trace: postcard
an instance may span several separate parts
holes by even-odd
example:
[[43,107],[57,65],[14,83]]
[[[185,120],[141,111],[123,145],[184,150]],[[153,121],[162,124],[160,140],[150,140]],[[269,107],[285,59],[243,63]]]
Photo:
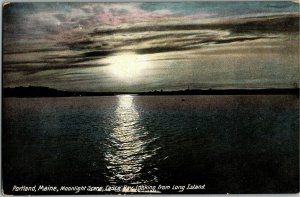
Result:
[[9,2],[3,4],[2,119],[2,193],[8,195],[163,194],[299,194],[299,1],[234,1],[121,2]]

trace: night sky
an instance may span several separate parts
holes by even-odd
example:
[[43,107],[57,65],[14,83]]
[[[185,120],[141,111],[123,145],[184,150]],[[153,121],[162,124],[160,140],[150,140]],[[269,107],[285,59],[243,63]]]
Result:
[[288,88],[298,86],[299,70],[299,3],[292,2],[222,2],[124,3],[11,3],[3,8],[3,87],[30,86],[45,86],[62,90],[93,91],[131,91],[174,90],[190,88]]

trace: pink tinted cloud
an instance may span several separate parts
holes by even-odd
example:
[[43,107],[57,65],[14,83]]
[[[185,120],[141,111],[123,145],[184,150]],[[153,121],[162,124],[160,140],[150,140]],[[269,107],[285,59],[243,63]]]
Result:
[[168,10],[147,11],[139,8],[137,4],[88,4],[81,7],[72,8],[71,12],[65,13],[53,11],[51,12],[43,12],[32,15],[30,21],[32,26],[29,30],[35,29],[35,31],[40,30],[43,34],[44,38],[52,40],[69,42],[70,41],[80,39],[88,32],[90,32],[97,28],[103,29],[110,28],[114,28],[120,25],[125,24],[133,25],[140,22],[149,22],[152,24],[156,22],[185,21],[183,20],[189,21],[192,19],[208,18],[212,14],[202,13],[186,16],[177,15]]
[[152,12],[148,12],[143,10],[140,10],[136,8],[126,9],[126,11],[123,9],[114,8],[114,9],[105,8],[101,14],[96,15],[96,19],[97,19],[99,23],[109,25],[118,25],[122,23],[129,23],[149,21],[157,20],[162,19],[166,19],[166,17],[171,17],[173,14],[168,10],[161,10]]

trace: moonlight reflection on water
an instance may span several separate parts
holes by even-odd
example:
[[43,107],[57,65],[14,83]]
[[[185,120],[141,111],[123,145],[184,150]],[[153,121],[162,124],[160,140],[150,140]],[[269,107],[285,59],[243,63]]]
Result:
[[107,177],[111,183],[125,183],[136,184],[141,183],[141,171],[143,168],[143,164],[147,158],[149,158],[156,154],[155,151],[150,153],[145,150],[148,142],[142,139],[147,138],[148,133],[144,131],[142,127],[139,124],[139,114],[134,105],[132,96],[128,95],[124,96],[118,96],[118,106],[115,112],[115,126],[109,136],[108,150],[105,155],[105,159],[107,166],[108,171]]

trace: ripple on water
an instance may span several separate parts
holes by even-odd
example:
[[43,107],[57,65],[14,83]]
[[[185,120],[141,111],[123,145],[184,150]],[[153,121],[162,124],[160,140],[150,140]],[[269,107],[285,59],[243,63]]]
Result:
[[138,111],[135,108],[133,101],[133,97],[129,96],[119,96],[118,99],[118,107],[116,108],[115,115],[116,124],[110,133],[107,145],[107,151],[105,154],[106,167],[108,170],[106,176],[111,183],[125,184],[126,183],[135,184],[142,183],[146,183],[157,179],[149,170],[148,174],[148,181],[142,180],[142,171],[144,167],[144,162],[156,154],[157,148],[151,150],[147,150],[149,144],[155,141],[158,138],[150,138],[148,134],[140,124],[139,115]]

